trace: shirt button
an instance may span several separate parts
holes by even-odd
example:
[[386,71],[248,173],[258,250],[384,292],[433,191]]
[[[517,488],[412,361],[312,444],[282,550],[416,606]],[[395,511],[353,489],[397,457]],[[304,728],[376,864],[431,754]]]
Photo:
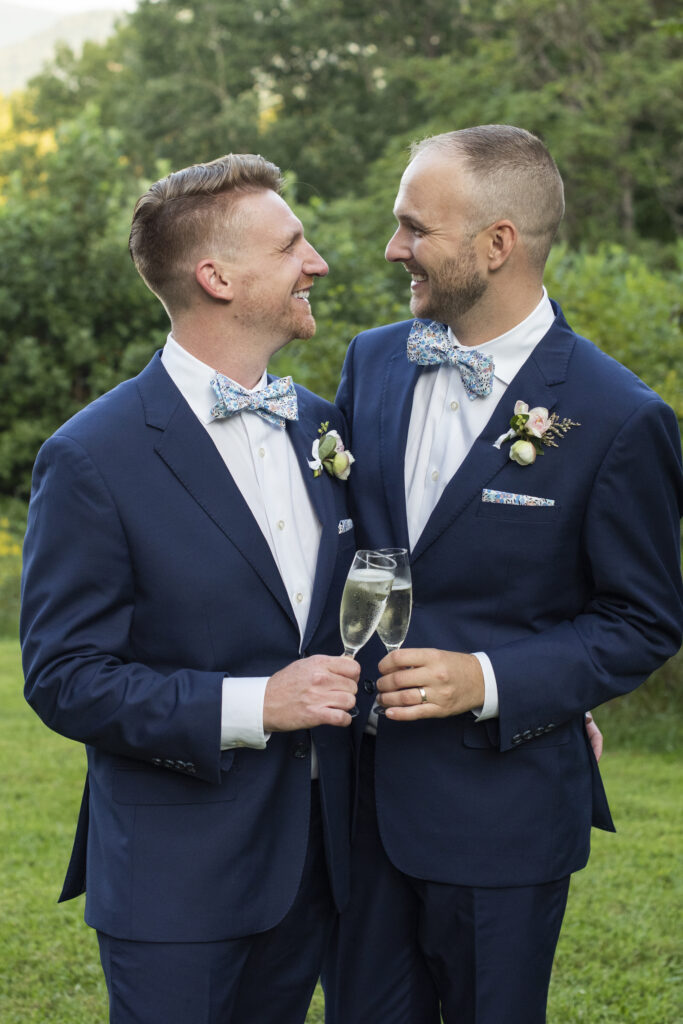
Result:
[[439,478],[439,474],[438,470],[433,470],[431,474],[431,476],[432,480],[436,482]]
[[450,407],[452,411],[456,411],[459,409],[459,405],[458,401],[454,400],[450,403]]
[[265,452],[265,448],[261,447],[258,450],[258,455],[262,458],[264,458],[266,453]]
[[280,520],[277,522],[277,526],[279,530],[284,530],[285,526],[285,522],[284,520]]
[[304,599],[303,593],[299,592],[294,596],[297,602],[297,603],[301,603]]

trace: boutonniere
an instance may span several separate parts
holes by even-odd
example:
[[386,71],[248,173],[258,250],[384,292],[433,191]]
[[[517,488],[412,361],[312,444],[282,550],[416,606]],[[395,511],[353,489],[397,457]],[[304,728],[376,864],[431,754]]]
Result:
[[499,450],[503,442],[517,438],[511,446],[509,455],[512,460],[523,466],[531,465],[538,455],[544,455],[543,446],[558,447],[557,440],[565,436],[572,427],[582,425],[567,418],[560,420],[556,413],[549,415],[547,409],[542,407],[529,408],[527,404],[518,400],[514,407],[514,413],[510,421],[510,429],[493,443]]
[[346,450],[343,442],[337,430],[328,430],[329,421],[322,422],[318,431],[319,437],[314,440],[312,446],[312,460],[308,460],[308,465],[314,472],[314,476],[319,476],[324,468],[329,475],[341,480],[348,480],[352,464],[355,460],[351,452]]

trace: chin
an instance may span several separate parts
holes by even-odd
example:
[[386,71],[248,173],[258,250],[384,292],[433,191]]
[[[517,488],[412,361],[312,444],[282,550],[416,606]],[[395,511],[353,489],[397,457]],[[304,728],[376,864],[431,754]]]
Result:
[[303,340],[307,340],[313,337],[316,331],[316,324],[315,320],[311,315],[296,325],[296,338]]
[[428,303],[415,298],[411,298],[410,305],[410,312],[414,317],[422,319],[428,319],[433,318],[429,310]]

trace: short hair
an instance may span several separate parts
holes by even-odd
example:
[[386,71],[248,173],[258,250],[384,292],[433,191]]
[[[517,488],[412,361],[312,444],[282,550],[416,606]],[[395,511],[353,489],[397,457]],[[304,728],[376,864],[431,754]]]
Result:
[[138,199],[134,211],[129,241],[129,250],[135,266],[150,290],[158,296],[168,311],[188,308],[195,293],[193,273],[197,260],[209,255],[230,255],[239,239],[240,221],[231,211],[236,198],[246,193],[269,189],[279,194],[283,184],[279,168],[259,155],[249,154],[228,154],[208,163],[196,164],[175,172],[156,182]]
[[526,246],[531,264],[542,271],[564,212],[564,187],[557,166],[543,142],[530,132],[514,126],[493,124],[477,126],[433,136],[412,144],[411,161],[427,149],[436,149],[461,159],[474,184],[474,205],[472,221],[478,231],[499,219],[509,219],[515,224]]

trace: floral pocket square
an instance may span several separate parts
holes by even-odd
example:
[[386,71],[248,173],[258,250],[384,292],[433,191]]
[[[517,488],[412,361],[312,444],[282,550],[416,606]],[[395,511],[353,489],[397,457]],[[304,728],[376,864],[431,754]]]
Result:
[[353,520],[349,518],[340,520],[338,524],[338,534],[340,535],[353,529]]
[[486,489],[482,489],[482,501],[488,503],[516,505],[531,506],[542,506],[546,507],[555,505],[554,499],[539,497],[529,495]]

